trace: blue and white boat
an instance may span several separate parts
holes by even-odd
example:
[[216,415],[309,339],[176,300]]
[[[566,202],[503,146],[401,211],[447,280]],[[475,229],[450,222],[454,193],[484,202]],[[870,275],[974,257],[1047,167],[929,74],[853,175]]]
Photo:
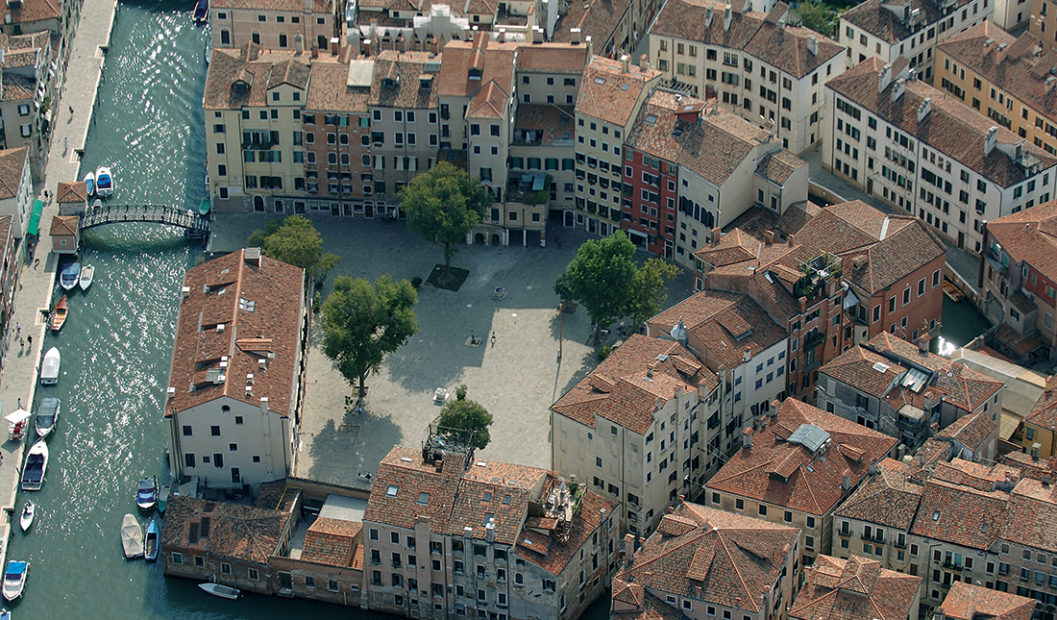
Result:
[[42,487],[43,483],[49,456],[49,452],[45,442],[42,438],[34,444],[28,452],[22,472],[21,487],[22,491],[39,491]]
[[7,568],[5,572],[2,587],[3,596],[7,601],[12,601],[20,597],[23,592],[28,574],[29,566],[28,562],[12,560],[8,562]]
[[89,171],[84,178],[86,185],[86,195],[89,199],[95,195],[95,175],[93,171]]
[[144,477],[139,483],[136,495],[136,502],[139,509],[147,512],[156,506],[158,498],[158,486],[156,478],[148,477]]
[[96,171],[95,176],[96,195],[102,198],[111,196],[114,192],[114,181],[110,169],[104,166],[100,166]]
[[78,285],[80,276],[81,266],[79,262],[75,262],[62,269],[60,273],[60,285],[65,290],[70,290]]
[[159,549],[160,533],[156,520],[152,519],[147,527],[145,536],[143,554],[146,562],[151,562],[156,561]]

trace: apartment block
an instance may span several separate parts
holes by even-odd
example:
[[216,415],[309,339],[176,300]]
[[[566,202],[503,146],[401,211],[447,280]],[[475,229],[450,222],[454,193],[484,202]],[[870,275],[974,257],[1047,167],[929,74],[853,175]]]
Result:
[[786,389],[785,375],[788,340],[786,331],[772,320],[765,310],[747,295],[714,291],[706,291],[695,294],[647,321],[647,334],[652,337],[672,338],[694,353],[719,379],[718,409],[709,416],[706,430],[705,465],[708,471],[715,471],[741,444],[741,429],[769,410],[775,398],[784,397]]
[[934,85],[951,93],[962,101],[1051,155],[1057,155],[1057,88],[1057,49],[1044,53],[1041,42],[1028,32],[1017,38],[989,22],[985,22],[937,46],[937,58]]
[[707,506],[798,527],[803,531],[802,559],[805,566],[811,564],[817,555],[830,553],[832,533],[835,529],[833,514],[838,505],[856,489],[874,463],[891,454],[896,444],[895,439],[789,397],[751,426],[745,426],[742,449],[732,456],[706,486]]
[[442,450],[434,435],[420,450],[395,446],[379,465],[364,517],[365,572],[368,610],[412,617],[493,616],[499,618],[575,619],[603,591],[618,562],[619,517],[614,516],[616,505],[587,489],[585,484],[567,482],[554,472],[532,467],[476,460],[472,450]]
[[259,248],[246,248],[186,270],[164,412],[170,466],[175,480],[184,481],[194,478],[211,488],[240,490],[286,477],[293,468],[303,389],[306,314],[303,270],[262,255]]
[[715,100],[704,101],[659,88],[649,98],[640,110],[638,120],[627,135],[624,147],[623,227],[631,240],[644,249],[692,268],[696,265],[695,251],[709,242],[713,229],[724,227],[755,204],[781,215],[792,204],[807,201],[808,165],[781,147],[768,131],[761,129],[719,105]]
[[1036,604],[1034,600],[1013,594],[992,590],[976,585],[964,582],[953,583],[935,614],[936,620],[972,620],[981,616],[1003,620],[1031,620]]
[[11,216],[10,229],[14,238],[20,241],[28,234],[39,234],[39,213],[37,217],[37,231],[32,230],[34,191],[32,174],[28,147],[0,150],[0,216]]
[[867,0],[841,14],[838,32],[838,42],[846,48],[848,67],[877,56],[882,62],[895,65],[900,56],[907,60],[910,68],[925,79],[931,81],[934,61],[934,48],[936,44],[996,16],[996,2],[1016,2],[1016,0]]
[[990,221],[986,226],[984,260],[982,275],[983,310],[990,320],[999,326],[993,337],[992,346],[1008,357],[1028,364],[1052,357],[1057,350],[1057,329],[1054,324],[1055,306],[1057,302],[1057,267],[1050,258],[1057,249],[1057,201],[1052,201]]
[[804,570],[805,582],[789,611],[789,618],[793,620],[815,620],[819,618],[848,618],[863,617],[914,620],[918,618],[919,593],[921,578],[903,574],[882,568],[881,563],[873,559],[854,556],[844,559],[820,555],[814,564]]
[[1033,463],[1038,467],[1040,458],[1044,463],[1057,456],[1057,375],[1049,375],[1045,381],[1045,388],[1009,438],[1011,444],[1022,452],[1030,456]]
[[948,94],[911,77],[909,63],[903,58],[890,65],[875,57],[863,62],[827,84],[825,136],[822,156],[823,166],[883,201],[925,221],[943,236],[970,252],[982,253],[984,223],[1051,199],[1057,180],[1057,160]]
[[0,147],[5,148],[27,147],[35,176],[42,176],[46,155],[46,144],[45,139],[50,124],[48,110],[41,111],[46,99],[55,99],[52,84],[52,46],[49,32],[37,32],[32,34],[18,35],[0,35],[0,126]]
[[883,332],[870,341],[854,347],[821,367],[816,399],[818,406],[859,424],[897,438],[906,446],[917,448],[931,433],[933,428],[946,429],[964,419],[953,432],[958,434],[964,424],[973,423],[973,431],[981,436],[971,440],[966,436],[956,453],[967,460],[992,461],[995,456],[1004,385],[961,364],[928,352],[928,338],[921,337],[918,346]]
[[213,48],[226,47],[240,48],[251,43],[270,50],[287,50],[299,53],[312,48],[325,51],[338,44],[337,38],[341,31],[341,19],[342,4],[331,0],[271,0],[267,2],[244,3],[238,0],[214,0],[209,6],[211,29],[211,44]]
[[594,55],[585,69],[575,109],[576,123],[576,145],[575,150],[576,178],[575,211],[565,211],[564,226],[582,228],[589,232],[606,236],[619,229],[623,220],[622,194],[623,186],[623,145],[628,134],[637,122],[640,109],[652,90],[660,83],[661,72],[650,68],[647,61],[635,67],[625,55],[619,62]]
[[729,4],[707,0],[676,0],[665,5],[650,29],[650,59],[664,74],[665,84],[703,99],[719,98],[724,106],[746,119],[770,130],[783,147],[797,155],[811,148],[822,138],[823,84],[845,70],[844,49],[835,42],[809,29],[787,25],[788,5],[779,1],[768,13],[743,12],[738,3]]
[[668,508],[697,488],[717,469],[703,446],[719,433],[718,378],[679,342],[634,334],[589,374],[551,406],[552,466],[559,472],[619,506],[619,523],[636,536],[646,536],[654,531]]
[[637,549],[632,535],[626,536],[623,567],[613,580],[610,618],[686,618],[697,620],[720,618],[747,620],[779,620],[784,619],[797,591],[800,560],[801,536],[796,528],[690,503],[681,503],[673,512],[663,517],[656,531]]
[[562,15],[555,25],[553,36],[555,42],[574,43],[590,39],[600,54],[612,58],[618,58],[622,55],[640,49],[640,45],[663,2],[656,0],[584,0],[580,2],[570,2],[562,6]]
[[1039,40],[1047,51],[1057,47],[1057,3],[1052,0],[1031,0],[1029,26],[1029,32]]

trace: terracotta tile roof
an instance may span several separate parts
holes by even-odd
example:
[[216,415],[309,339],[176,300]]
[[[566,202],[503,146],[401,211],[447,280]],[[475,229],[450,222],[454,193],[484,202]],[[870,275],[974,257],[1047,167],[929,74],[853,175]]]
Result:
[[510,93],[506,91],[495,81],[490,81],[473,96],[466,110],[466,118],[505,119],[508,114],[509,105],[511,98]]
[[[997,420],[998,411],[989,412],[980,411],[971,415],[966,415],[952,423],[938,433],[938,437],[949,438],[956,440],[975,454],[990,453],[986,448],[995,446],[999,424]],[[991,418],[996,415],[996,419]]]
[[991,620],[1031,620],[1036,602],[1033,599],[1006,592],[999,591],[963,582],[954,582],[936,613],[950,620],[977,620],[984,618]]
[[720,235],[720,239],[696,251],[695,256],[715,268],[756,259],[762,240],[746,232],[739,227]]
[[14,7],[5,2],[0,4],[0,23],[26,24],[44,20],[57,19],[61,17],[62,6],[60,0],[24,0]]
[[[870,463],[884,458],[896,443],[894,439],[792,398],[784,400],[777,410],[777,416],[752,434],[752,447],[739,450],[707,483],[707,489],[721,491],[816,515],[826,515],[845,495],[841,488],[842,478],[847,475],[853,489],[866,474]],[[825,435],[827,448],[814,452],[800,442],[788,441],[792,434],[802,428]]]
[[58,183],[56,194],[56,202],[61,204],[74,203],[82,203],[86,202],[87,196],[87,184],[83,181],[75,182],[62,182]]
[[515,548],[519,557],[538,566],[553,575],[559,575],[587,540],[601,525],[603,514],[611,516],[617,507],[616,503],[603,498],[588,489],[582,498],[578,516],[573,520],[568,539],[563,542],[556,538],[549,538],[549,544],[545,553],[519,545]]
[[431,464],[423,463],[421,451],[396,445],[381,462],[372,484],[372,491],[364,516],[364,521],[383,523],[398,527],[413,528],[417,518],[426,517],[430,519],[431,530],[435,533],[446,533],[465,465],[452,455],[444,459],[440,472]]
[[[370,92],[368,86],[350,86],[350,60],[328,55],[312,61],[311,66],[311,78],[308,85],[305,107],[305,111],[334,112],[366,112]],[[365,59],[356,58],[351,60],[364,64]],[[366,61],[368,65],[373,65],[373,61]]]
[[27,160],[28,150],[25,146],[20,148],[0,150],[0,199],[12,198],[16,196],[22,181],[22,174]]
[[615,49],[618,25],[631,6],[631,0],[582,0],[575,2],[569,2],[564,14],[556,22],[552,38],[553,42],[570,43],[573,39],[571,29],[578,28],[582,31],[578,36],[580,41],[585,41],[587,36],[591,37],[597,53],[608,55],[617,53]]
[[934,479],[924,480],[922,499],[911,533],[917,535],[976,549],[986,550],[1000,537],[1009,533],[1005,531],[1006,517],[1006,504],[1010,495],[1003,491],[983,491]]
[[774,322],[767,313],[748,295],[715,291],[701,291],[647,321],[650,329],[658,329],[667,334],[682,319],[688,332],[690,345],[699,349],[704,360],[716,372],[720,366],[731,369],[745,363],[744,356],[748,350],[750,358],[787,338],[785,329]]
[[562,106],[551,104],[523,104],[518,104],[514,122],[515,130],[529,130],[541,133],[536,133],[542,145],[552,145],[559,141],[564,145],[573,146],[575,133],[575,115],[573,106]]
[[562,43],[548,42],[535,44],[521,44],[517,46],[516,67],[518,72],[569,73],[581,77],[588,60],[587,46],[583,45],[573,45],[569,43]]
[[904,574],[882,568],[879,561],[852,556],[847,559],[841,559],[820,554],[812,566],[805,568],[805,582],[789,612],[789,618],[805,620],[860,620],[864,618],[872,618],[876,620],[904,620],[917,614],[916,603],[921,577]]
[[472,41],[452,40],[444,46],[440,61],[439,83],[437,89],[439,95],[446,96],[472,97],[493,83],[505,93],[512,92],[514,74],[515,52],[518,48],[518,44],[513,42],[500,42],[491,40],[488,32],[477,32]]
[[612,583],[612,588],[610,618],[619,618],[623,620],[681,620],[684,616],[682,612],[649,592],[641,584],[629,583],[614,579]]
[[868,475],[863,482],[835,511],[835,515],[881,525],[909,532],[917,511],[923,491],[922,486],[908,479],[908,468],[904,463],[887,458],[878,463],[876,474]]
[[[779,2],[771,16],[756,12],[732,12],[730,26],[725,28],[726,3],[707,0],[674,0],[665,4],[650,30],[651,35],[668,36],[742,51],[787,73],[797,77],[805,76],[827,61],[844,52],[844,48],[831,39],[811,30],[777,23],[778,18],[784,21],[789,6]],[[812,54],[808,49],[808,37],[815,37],[818,53]],[[712,19],[707,18],[710,8]]]
[[1013,484],[1021,477],[1020,469],[998,464],[989,466],[959,458],[955,458],[948,462],[940,461],[935,464],[932,474],[932,479],[946,482],[987,492],[997,488],[1007,490],[1011,489]]
[[905,373],[907,368],[891,360],[864,347],[857,345],[823,365],[819,370],[820,374],[827,376],[852,387],[858,391],[881,399],[897,379]]
[[[879,75],[885,63],[875,57],[861,63],[827,82],[826,86],[919,140],[924,144],[959,162],[1002,187],[1012,186],[1028,178],[1026,168],[1037,162],[1042,170],[1057,165],[1057,160],[1032,144],[1023,144],[1024,159],[1020,164],[1003,152],[1000,146],[1024,143],[1023,139],[1004,127],[997,127],[997,146],[985,155],[984,142],[989,129],[996,126],[994,121],[972,109],[949,93],[931,86],[920,80],[910,80],[905,83],[905,92],[893,103],[892,96],[900,71],[906,67],[906,59],[901,59],[892,66],[893,79],[883,92],[878,92]],[[918,110],[925,98],[931,99],[931,111],[919,123]]]
[[1057,490],[1052,483],[1047,484],[1032,478],[1024,478],[1019,480],[1010,495],[1007,519],[1002,532],[1002,538],[1014,543],[1049,552],[1057,552]]
[[[434,73],[428,70],[440,65],[440,58],[425,52],[398,52],[391,50],[383,50],[376,55],[374,74],[368,104],[374,106],[420,109],[437,108],[438,79]],[[421,78],[429,78],[429,88],[423,88]]]
[[246,106],[262,107],[268,105],[267,94],[270,89],[281,84],[288,84],[303,90],[308,89],[310,72],[308,52],[298,55],[291,51],[261,51],[258,45],[249,44],[239,49],[217,48],[208,69],[203,104],[206,109],[227,109],[236,110]]
[[631,121],[636,104],[648,88],[658,83],[662,73],[656,70],[642,71],[637,67],[632,67],[628,73],[624,73],[620,62],[597,56],[593,56],[585,69],[576,105],[576,113],[592,117],[618,126],[627,127]]
[[[799,529],[722,511],[695,504],[683,503],[672,513],[663,517],[661,523],[673,518],[689,519],[694,526],[675,535],[666,535],[662,528],[652,534],[635,554],[631,566],[621,570],[615,577],[615,583],[631,583],[640,585],[654,593],[693,598],[697,600],[752,612],[760,612],[761,592],[768,592],[780,576],[784,563],[795,561],[794,547],[799,539]],[[614,587],[614,593],[621,594],[621,590]]]
[[916,452],[908,465],[907,472],[910,480],[920,484],[931,475],[938,464],[951,457],[953,446],[948,442],[929,437]]
[[1039,427],[1052,429],[1057,428],[1057,383],[1054,376],[1050,376],[1047,380],[1047,387],[1040,395],[1023,421]]
[[302,560],[339,567],[348,567],[352,565],[357,547],[357,540],[362,530],[362,523],[321,517],[316,519],[307,531],[301,555]]
[[807,168],[808,164],[785,149],[782,149],[765,155],[755,170],[758,175],[778,185],[783,185],[796,170]]
[[[303,292],[303,270],[262,255],[258,264],[251,263],[246,250],[240,250],[187,270],[183,285],[190,290],[181,303],[169,386],[175,388],[175,393],[166,406],[166,416],[225,396],[259,407],[266,396],[268,409],[281,415],[290,415],[297,384],[297,361],[301,345],[300,327]],[[243,349],[237,343],[240,336],[271,338],[269,351]],[[252,390],[246,390],[249,374],[252,374]]]
[[210,501],[184,496],[173,496],[169,499],[161,534],[162,549],[166,552],[170,551],[199,552],[215,557],[265,564],[271,556],[277,553],[285,541],[280,538],[291,515],[277,510],[269,510],[238,504]]
[[998,242],[1015,263],[1026,262],[1051,281],[1057,282],[1057,199],[1022,211],[999,218],[987,223],[987,230],[992,240]]
[[596,415],[638,434],[645,434],[653,422],[657,409],[681,391],[700,390],[703,396],[719,385],[716,375],[697,360],[691,352],[676,342],[634,334],[597,367],[552,405],[551,410],[591,428],[595,427]]
[[[770,141],[770,134],[719,105],[717,100],[703,101],[664,90],[656,90],[641,107],[638,119],[626,138],[626,146],[686,167],[717,186],[721,186],[750,155],[756,147],[766,144]],[[691,109],[692,120],[682,120],[678,117]]]
[[9,73],[0,77],[0,86],[2,86],[2,90],[0,90],[0,97],[3,101],[10,102],[32,100],[34,97],[37,83],[35,79],[17,74]]
[[52,220],[50,231],[50,236],[75,236],[78,231],[80,217],[75,215],[69,216],[56,215]]
[[1042,459],[1037,459],[1026,453],[1022,452],[1011,452],[1001,456],[1000,462],[1022,470],[1024,476],[1037,480],[1047,477],[1051,480],[1057,479],[1057,458],[1052,458],[1048,460]]
[[[978,73],[991,82],[1053,122],[1057,122],[1057,92],[1046,86],[1046,80],[1051,74],[1051,67],[1057,66],[1057,49],[1035,55],[1035,46],[1041,43],[1031,33],[1025,32],[1018,39],[988,20],[937,45],[937,50],[945,53],[961,65]],[[1008,47],[999,51],[999,46],[1004,44]]]
[[898,43],[925,29],[930,25],[965,5],[969,4],[970,0],[957,0],[947,9],[941,10],[938,4],[924,0],[910,0],[906,3],[911,11],[918,10],[924,15],[923,24],[917,28],[912,28],[901,20],[893,11],[886,7],[884,0],[867,0],[841,14],[841,18],[875,36],[890,43]]

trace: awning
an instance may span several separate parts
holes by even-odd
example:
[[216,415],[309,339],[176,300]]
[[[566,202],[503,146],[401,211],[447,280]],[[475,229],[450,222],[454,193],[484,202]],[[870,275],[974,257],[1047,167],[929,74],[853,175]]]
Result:
[[4,417],[6,420],[14,424],[21,422],[27,419],[33,415],[28,411],[20,408]]
[[38,199],[34,199],[33,208],[31,214],[27,231],[28,235],[39,236],[39,229],[42,213],[44,206],[44,202]]

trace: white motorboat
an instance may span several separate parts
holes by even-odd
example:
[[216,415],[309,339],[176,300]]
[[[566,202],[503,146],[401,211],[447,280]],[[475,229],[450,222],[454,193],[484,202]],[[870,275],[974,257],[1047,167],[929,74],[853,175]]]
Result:
[[43,483],[49,456],[49,452],[45,441],[41,439],[34,444],[28,451],[22,473],[21,484],[21,489],[25,491],[36,491],[41,489]]
[[86,194],[88,198],[94,197],[95,193],[95,175],[93,171],[89,171],[84,178],[84,182],[86,183]]
[[114,192],[114,181],[110,169],[105,166],[100,166],[95,173],[96,195],[101,198],[105,198],[111,196]]
[[47,437],[54,429],[59,417],[60,409],[60,400],[57,398],[44,398],[41,402],[40,406],[37,412],[34,425],[36,434],[42,438]]
[[29,566],[29,562],[11,560],[8,563],[4,576],[2,588],[3,597],[8,601],[12,601],[20,597],[23,592],[28,574]]
[[144,548],[144,541],[142,528],[135,516],[130,513],[126,513],[123,518],[121,529],[121,541],[126,559],[135,559],[143,556]]
[[23,508],[19,521],[22,531],[25,532],[29,529],[33,522],[35,515],[35,507],[33,501],[27,501]]
[[41,367],[40,376],[40,385],[53,385],[58,383],[59,374],[61,359],[60,353],[56,347],[52,347],[44,355]]
[[86,265],[81,268],[79,279],[79,285],[82,291],[87,291],[93,281],[95,268],[91,265]]
[[232,587],[220,584],[209,582],[204,583],[200,583],[199,587],[212,595],[233,600],[238,599],[241,595],[241,591]]

